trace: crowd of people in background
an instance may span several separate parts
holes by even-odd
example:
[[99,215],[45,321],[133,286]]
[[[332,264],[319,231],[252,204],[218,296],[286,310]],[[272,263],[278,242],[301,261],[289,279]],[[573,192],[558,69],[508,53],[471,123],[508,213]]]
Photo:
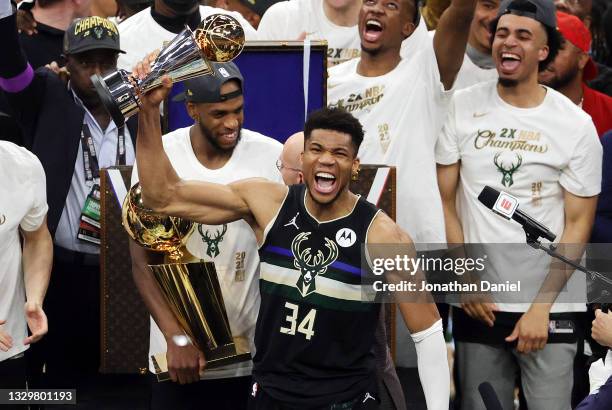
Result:
[[[327,40],[327,107],[347,112],[360,121],[364,134],[357,153],[361,164],[382,164],[397,167],[397,224],[417,244],[442,249],[446,244],[524,242],[524,233],[517,224],[513,229],[476,200],[483,185],[496,186],[513,194],[529,212],[567,244],[612,243],[612,0],[201,0],[0,0],[0,205],[0,388],[77,388],[87,404],[95,408],[100,386],[100,218],[87,212],[99,194],[99,169],[116,165],[135,165],[139,124],[136,116],[119,126],[115,125],[91,84],[90,76],[121,68],[130,71],[187,26],[194,30],[207,15],[227,12],[242,24],[247,41]],[[446,394],[421,360],[431,354],[432,335],[447,334],[454,362],[452,409],[485,409],[477,388],[484,380],[491,383],[505,409],[612,409],[612,353],[606,361],[592,352],[612,347],[612,314],[586,303],[559,303],[553,299],[544,303],[497,303],[478,301],[436,306],[444,323],[397,340],[398,351],[415,344],[424,399],[430,409],[445,408],[437,396]],[[246,178],[260,178],[289,185],[306,183],[302,160],[307,132],[290,136],[284,146],[271,138],[243,128],[243,83],[249,81],[233,63],[213,65],[222,75],[189,80],[182,98],[195,125],[164,134],[163,147],[179,178],[229,185]],[[249,393],[256,397],[249,364],[200,373],[206,360],[194,345],[177,346],[172,339],[182,331],[145,264],[159,263],[159,256],[130,243],[134,281],[151,315],[150,354],[166,351],[172,383],[158,383],[151,377],[151,408],[196,408],[245,409]],[[253,344],[259,307],[259,242],[246,221],[240,219],[219,225],[201,224],[186,246],[197,259],[212,260],[230,278],[223,290],[226,300],[240,300],[226,306],[233,328]],[[372,353],[376,360],[381,409],[406,409],[406,397],[385,342],[384,316],[380,315]],[[520,279],[536,292],[549,271],[540,260],[525,259],[520,266],[501,258],[493,263],[498,280]],[[75,28],[84,21],[99,32],[93,37]],[[568,331],[550,332],[549,323],[569,323]],[[210,235],[221,235],[217,251],[210,251]],[[579,287],[577,275],[566,286]],[[508,138],[520,143],[508,149]],[[132,183],[139,181],[135,166]]]

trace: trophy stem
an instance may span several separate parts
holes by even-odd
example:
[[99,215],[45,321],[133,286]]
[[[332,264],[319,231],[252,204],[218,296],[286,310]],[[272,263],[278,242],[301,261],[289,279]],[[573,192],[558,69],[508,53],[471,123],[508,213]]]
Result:
[[91,78],[92,83],[99,97],[102,104],[108,112],[113,120],[117,127],[124,125],[125,119],[121,111],[113,99],[112,94],[102,77],[98,74],[94,74]]

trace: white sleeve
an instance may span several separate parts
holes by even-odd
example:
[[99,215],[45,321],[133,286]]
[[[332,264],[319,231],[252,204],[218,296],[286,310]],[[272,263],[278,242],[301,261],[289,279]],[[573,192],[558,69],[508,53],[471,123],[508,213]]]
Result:
[[12,4],[11,4],[10,0],[0,0],[0,18],[4,18],[9,16],[13,14]]
[[278,40],[289,41],[296,40],[300,33],[296,34],[293,30],[297,30],[297,27],[291,27],[292,15],[295,11],[292,2],[282,1],[271,6],[264,14],[258,26],[258,32],[259,40],[269,40],[273,41]]
[[30,176],[29,180],[31,184],[32,202],[27,213],[20,222],[20,227],[25,231],[36,231],[43,223],[48,210],[48,207],[46,199],[46,179],[44,170],[38,158],[33,154],[26,152],[30,158],[29,171]]
[[428,410],[448,410],[449,406],[450,392],[450,371],[448,365],[447,350],[442,330],[442,320],[440,319],[429,328],[417,333],[411,335],[414,342],[417,354],[417,360],[419,376],[424,393]]
[[589,118],[580,129],[576,139],[577,142],[572,153],[568,166],[561,170],[561,174],[559,182],[567,191],[577,196],[588,197],[599,194],[601,190],[602,164],[603,149],[598,137],[595,127]]
[[455,107],[456,101],[456,95],[452,100],[443,126],[439,136],[436,142],[435,151],[435,159],[437,164],[448,165],[453,164],[459,161],[461,157],[459,148],[458,137],[456,129],[456,111]]

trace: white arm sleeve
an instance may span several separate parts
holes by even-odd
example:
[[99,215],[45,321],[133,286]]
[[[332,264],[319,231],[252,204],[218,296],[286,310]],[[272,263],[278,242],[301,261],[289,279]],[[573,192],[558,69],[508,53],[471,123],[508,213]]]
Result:
[[448,364],[446,344],[443,337],[442,326],[442,320],[440,319],[429,328],[411,335],[416,347],[419,377],[423,388],[428,410],[448,410],[449,406],[450,390],[450,373]]

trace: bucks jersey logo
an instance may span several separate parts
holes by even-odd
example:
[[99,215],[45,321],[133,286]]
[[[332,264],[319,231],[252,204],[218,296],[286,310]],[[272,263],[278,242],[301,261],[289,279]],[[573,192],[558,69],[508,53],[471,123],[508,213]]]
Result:
[[219,243],[222,242],[224,236],[227,230],[227,224],[223,224],[221,230],[216,230],[211,234],[209,230],[203,232],[202,225],[198,225],[198,230],[204,243],[206,244],[207,248],[206,253],[209,257],[214,258],[219,255]]
[[494,163],[498,170],[498,171],[502,173],[502,185],[506,187],[512,186],[514,182],[513,180],[513,176],[517,169],[521,166],[522,162],[522,158],[520,154],[516,154],[516,162],[512,161],[510,165],[507,166],[501,161],[499,159],[502,153],[498,152],[494,157]]
[[291,247],[294,258],[294,266],[300,270],[300,277],[297,282],[296,286],[301,295],[305,297],[316,291],[316,287],[315,280],[317,276],[322,275],[327,271],[327,267],[336,261],[338,255],[338,249],[336,243],[325,237],[325,246],[327,249],[327,256],[322,249],[317,249],[315,255],[311,248],[307,248],[301,249],[302,242],[307,241],[311,232],[302,232],[293,239]]

